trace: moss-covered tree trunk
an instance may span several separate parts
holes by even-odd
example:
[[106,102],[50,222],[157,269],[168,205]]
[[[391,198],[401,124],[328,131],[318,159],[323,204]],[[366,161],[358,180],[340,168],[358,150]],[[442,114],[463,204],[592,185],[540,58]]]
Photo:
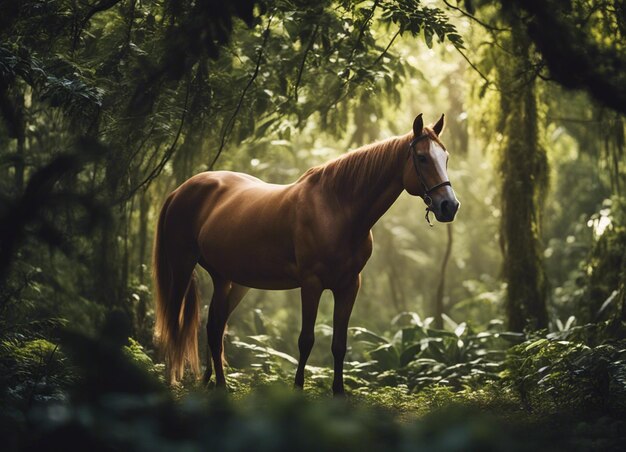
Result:
[[545,150],[539,144],[535,75],[529,58],[530,44],[518,25],[513,25],[509,43],[514,57],[504,55],[498,68],[501,90],[501,104],[503,144],[500,159],[502,210],[501,229],[501,244],[503,252],[503,275],[507,284],[506,297],[506,306],[509,328],[514,331],[521,331],[528,327],[535,329],[546,327],[548,322],[546,305],[547,289],[540,242],[540,230],[542,201],[547,183],[547,163]]

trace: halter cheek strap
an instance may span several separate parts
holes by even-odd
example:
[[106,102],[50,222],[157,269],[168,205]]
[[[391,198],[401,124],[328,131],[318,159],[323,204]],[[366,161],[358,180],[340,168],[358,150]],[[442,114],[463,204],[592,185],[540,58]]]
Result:
[[435,185],[429,188],[426,184],[419,167],[417,152],[415,148],[416,143],[424,139],[429,138],[428,134],[423,134],[412,139],[409,145],[409,153],[411,154],[414,167],[419,180],[422,185],[424,190],[424,194],[423,198],[426,205],[426,210],[425,219],[431,227],[433,226],[430,220],[429,215],[432,210],[432,199],[430,195],[431,193],[444,186],[451,186],[451,182],[448,180]]

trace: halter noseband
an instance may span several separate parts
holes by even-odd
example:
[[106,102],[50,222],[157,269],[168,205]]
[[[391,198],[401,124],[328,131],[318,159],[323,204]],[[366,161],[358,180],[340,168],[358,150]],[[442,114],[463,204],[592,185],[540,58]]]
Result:
[[417,156],[417,152],[415,148],[416,143],[424,139],[429,138],[429,134],[423,134],[412,139],[409,145],[409,150],[418,179],[422,185],[424,190],[424,194],[423,198],[426,205],[426,211],[425,218],[431,228],[433,226],[430,220],[429,215],[432,210],[432,199],[430,195],[431,193],[444,186],[451,186],[451,182],[448,180],[435,185],[429,188],[427,186],[419,168]]

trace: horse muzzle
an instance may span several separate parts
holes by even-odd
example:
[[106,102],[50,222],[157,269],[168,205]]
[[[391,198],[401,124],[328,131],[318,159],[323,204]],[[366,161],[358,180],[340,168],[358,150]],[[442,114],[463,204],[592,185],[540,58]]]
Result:
[[432,210],[435,215],[436,220],[443,223],[451,222],[453,221],[460,206],[459,202],[456,198],[448,199],[445,198],[435,204],[435,208]]

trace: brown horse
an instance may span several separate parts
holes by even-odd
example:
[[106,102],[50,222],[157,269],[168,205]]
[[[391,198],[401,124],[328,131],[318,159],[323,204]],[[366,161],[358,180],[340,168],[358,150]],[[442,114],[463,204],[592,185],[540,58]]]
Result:
[[[198,263],[211,275],[214,287],[207,323],[208,343],[214,366],[217,386],[225,386],[222,358],[224,329],[229,316],[250,288],[275,290],[301,288],[302,327],[298,342],[300,358],[295,378],[295,386],[303,387],[305,366],[314,342],[314,326],[322,290],[330,289],[334,296],[332,352],[334,357],[333,393],[343,394],[343,362],[346,351],[348,322],[360,284],[360,274],[372,252],[372,227],[404,190],[425,199],[427,214],[432,211],[439,222],[453,221],[459,205],[447,176],[448,153],[439,138],[444,125],[444,116],[431,128],[424,128],[421,113],[414,121],[412,132],[363,147],[318,167],[311,168],[294,183],[287,185],[269,184],[249,175],[226,171],[204,172],[189,179],[169,195],[160,213],[154,248],[154,271],[156,291],[156,338],[164,350],[172,382],[182,377],[186,363],[197,375],[200,369],[197,347],[199,309],[194,270]],[[212,374],[210,360],[204,378],[208,382]]]

